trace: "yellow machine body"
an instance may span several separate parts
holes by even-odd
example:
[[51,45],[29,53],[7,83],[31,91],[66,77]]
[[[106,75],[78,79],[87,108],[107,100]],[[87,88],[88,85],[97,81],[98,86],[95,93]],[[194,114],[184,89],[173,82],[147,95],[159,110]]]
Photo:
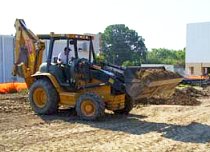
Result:
[[[123,67],[121,67],[107,63],[105,66],[98,63],[97,64],[92,41],[94,37],[89,35],[71,34],[57,34],[51,33],[47,35],[36,35],[26,27],[24,20],[20,19],[16,19],[15,24],[16,31],[15,40],[15,61],[13,71],[13,75],[17,75],[25,79],[25,81],[29,89],[29,100],[33,110],[39,114],[50,114],[56,112],[59,106],[62,105],[72,107],[76,107],[77,114],[82,118],[89,120],[93,120],[100,117],[104,114],[105,109],[111,110],[116,113],[127,114],[132,110],[134,100],[146,97],[150,97],[160,93],[171,94],[176,86],[182,79],[180,77],[176,77],[173,73],[170,73],[171,77],[166,80],[164,79],[153,81],[151,78],[150,84],[147,78],[143,81],[137,77],[136,73],[142,71],[141,67],[123,69]],[[63,81],[62,69],[58,65],[58,63],[52,63],[52,56],[54,41],[57,40],[66,40],[67,49],[69,49],[69,45],[74,45],[75,58],[69,61],[67,57],[68,64],[63,65],[65,66],[71,76]],[[89,41],[89,59],[79,58],[78,54],[77,41]],[[49,46],[47,62],[42,66],[43,52],[45,49],[45,43],[43,39],[50,40],[50,46]],[[145,78],[145,76],[140,74],[141,78]],[[86,70],[86,72],[81,72],[81,70]],[[145,73],[146,77],[149,74]]]
[[[53,85],[56,89],[59,95],[60,101],[59,99],[59,104],[62,105],[71,107],[75,107],[76,102],[79,96],[80,96],[83,94],[88,92],[95,93],[101,97],[105,103],[106,105],[106,109],[110,110],[114,110],[123,109],[125,104],[125,94],[117,95],[111,95],[111,88],[109,85],[105,85],[97,87],[81,90],[77,92],[68,92],[63,90],[54,76],[49,73],[37,73],[33,75],[32,74],[32,78],[46,78],[46,77],[51,81]],[[92,80],[92,83],[96,83],[100,81],[97,80]]]

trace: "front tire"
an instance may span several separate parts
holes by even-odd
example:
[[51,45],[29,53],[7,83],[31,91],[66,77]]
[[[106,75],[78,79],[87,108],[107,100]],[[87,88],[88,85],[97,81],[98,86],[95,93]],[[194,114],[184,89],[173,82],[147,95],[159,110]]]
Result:
[[133,108],[134,104],[131,98],[127,95],[126,94],[125,101],[125,107],[123,109],[112,111],[116,114],[121,114],[128,115],[129,113]]
[[37,79],[32,85],[29,90],[29,98],[30,104],[33,110],[38,114],[52,114],[57,112],[58,108],[58,94],[56,90],[49,80],[45,79]]
[[78,99],[76,103],[76,110],[77,114],[81,119],[86,120],[96,120],[104,116],[105,109],[105,105],[101,98],[96,94],[94,93],[86,93],[82,95],[81,95]]

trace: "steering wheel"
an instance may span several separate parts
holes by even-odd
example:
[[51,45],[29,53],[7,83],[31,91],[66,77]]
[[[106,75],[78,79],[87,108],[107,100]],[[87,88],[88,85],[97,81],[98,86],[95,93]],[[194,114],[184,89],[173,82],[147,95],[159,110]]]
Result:
[[90,80],[90,64],[89,60],[84,58],[79,58],[81,59],[76,59],[72,60],[70,68],[72,78],[75,82],[76,76],[76,74],[80,74],[82,75],[82,79],[86,81],[86,82]]

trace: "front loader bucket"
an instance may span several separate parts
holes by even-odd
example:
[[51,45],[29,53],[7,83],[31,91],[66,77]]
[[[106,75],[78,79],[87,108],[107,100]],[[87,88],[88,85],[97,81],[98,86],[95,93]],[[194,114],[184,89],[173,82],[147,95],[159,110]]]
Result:
[[179,74],[168,71],[163,67],[146,68],[138,67],[128,67],[125,71],[124,73],[125,77],[125,83],[126,91],[131,98],[135,101],[144,98],[158,97],[159,98],[166,98],[170,97],[173,93],[175,89],[175,88],[182,80],[183,79]]

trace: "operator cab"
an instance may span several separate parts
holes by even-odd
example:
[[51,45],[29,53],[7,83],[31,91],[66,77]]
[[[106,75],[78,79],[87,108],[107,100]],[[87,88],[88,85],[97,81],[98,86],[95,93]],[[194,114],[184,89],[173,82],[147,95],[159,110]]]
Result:
[[[81,82],[77,80],[79,75],[84,81],[90,81],[91,77],[90,72],[90,64],[95,63],[95,55],[93,47],[93,36],[86,35],[70,34],[56,34],[52,33],[49,35],[38,35],[39,39],[45,40],[47,45],[48,50],[47,51],[47,61],[40,66],[39,71],[42,73],[49,73],[55,76],[61,87],[68,90],[74,90],[78,87],[77,86],[76,82]],[[58,63],[58,54],[63,51],[64,48],[71,50],[66,55],[66,62],[64,63]],[[82,46],[86,46],[87,47],[82,47]]]

